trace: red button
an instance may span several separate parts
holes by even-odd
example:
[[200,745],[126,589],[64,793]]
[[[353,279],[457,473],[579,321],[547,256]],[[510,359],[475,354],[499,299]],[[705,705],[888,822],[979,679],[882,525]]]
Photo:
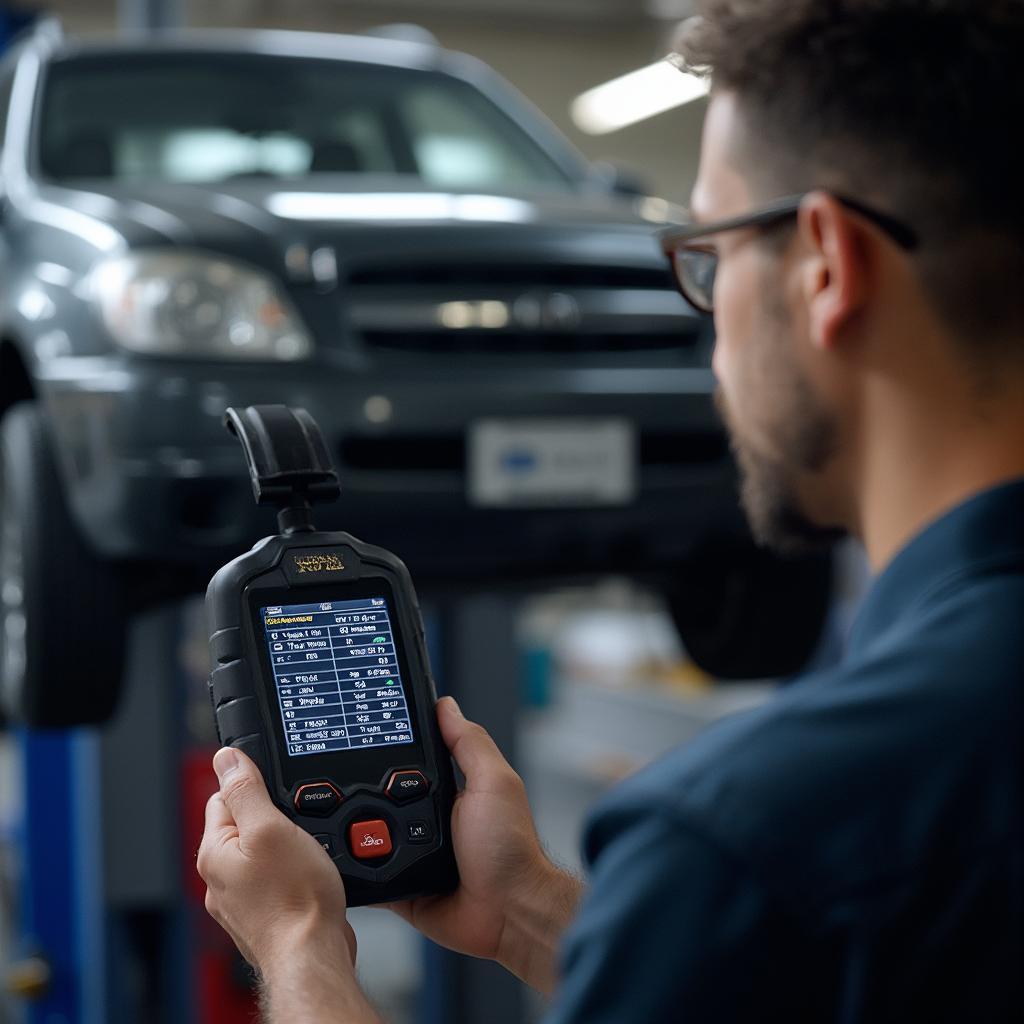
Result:
[[359,859],[368,859],[377,858],[389,855],[393,849],[391,837],[387,824],[381,820],[372,820],[353,823],[349,829],[349,841],[354,856]]

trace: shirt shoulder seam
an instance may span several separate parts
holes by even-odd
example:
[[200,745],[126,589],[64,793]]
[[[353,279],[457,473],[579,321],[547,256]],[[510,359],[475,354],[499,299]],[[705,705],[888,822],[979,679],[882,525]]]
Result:
[[920,594],[911,604],[911,610],[916,610],[941,596],[944,591],[966,578],[974,576],[982,577],[988,575],[995,569],[1006,567],[1016,567],[1019,574],[1024,574],[1024,550],[1015,550],[1008,552],[1003,552],[998,555],[991,555],[976,560],[952,570],[935,581]]

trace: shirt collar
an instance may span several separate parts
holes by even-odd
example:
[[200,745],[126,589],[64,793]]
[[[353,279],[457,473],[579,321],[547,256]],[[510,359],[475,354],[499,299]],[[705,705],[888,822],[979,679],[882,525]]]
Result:
[[847,650],[852,654],[860,651],[954,577],[972,575],[991,565],[1010,564],[1024,565],[1024,477],[979,493],[942,516],[924,529],[901,550],[873,584],[852,629]]

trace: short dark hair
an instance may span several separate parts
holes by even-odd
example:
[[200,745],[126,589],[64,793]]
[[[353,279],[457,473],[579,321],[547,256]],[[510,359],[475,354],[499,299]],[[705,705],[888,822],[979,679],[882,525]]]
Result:
[[952,330],[978,352],[1024,354],[1024,182],[1012,137],[1024,123],[1024,0],[697,0],[698,16],[684,24],[677,42],[678,53],[691,69],[711,76],[713,89],[737,95],[757,160],[743,163],[754,174],[755,186],[778,194],[818,187],[845,191],[892,213],[912,226],[922,238],[917,260],[925,287]]

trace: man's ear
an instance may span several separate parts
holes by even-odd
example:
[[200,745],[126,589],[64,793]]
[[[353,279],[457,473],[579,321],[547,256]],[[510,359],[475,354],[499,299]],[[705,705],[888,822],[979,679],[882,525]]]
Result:
[[801,239],[807,252],[802,283],[803,298],[807,306],[808,324],[813,345],[821,349],[831,349],[837,345],[844,329],[861,310],[867,295],[869,275],[870,237],[865,225],[839,201],[827,192],[814,192],[805,199],[799,212],[798,225]]

